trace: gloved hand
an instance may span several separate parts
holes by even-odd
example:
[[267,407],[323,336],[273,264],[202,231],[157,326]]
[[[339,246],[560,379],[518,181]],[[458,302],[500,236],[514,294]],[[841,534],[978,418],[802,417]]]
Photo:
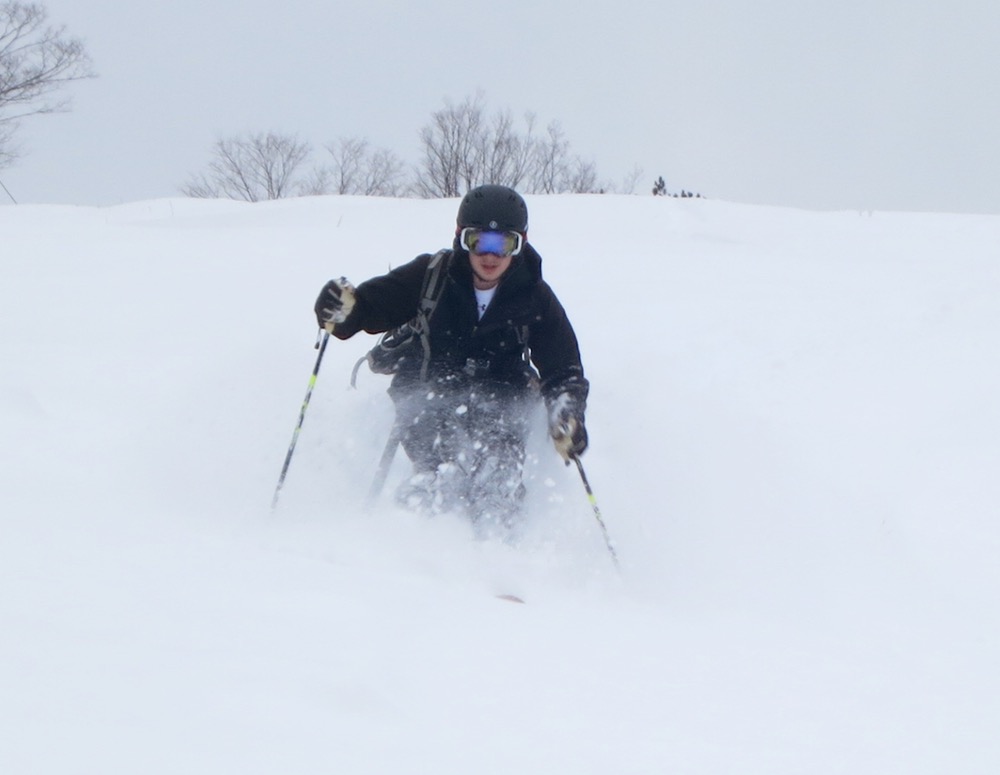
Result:
[[346,278],[342,277],[336,280],[331,280],[324,286],[319,295],[314,306],[319,327],[326,329],[331,334],[335,325],[347,319],[354,307],[356,301],[355,297],[354,288]]
[[563,412],[556,417],[554,422],[550,422],[550,433],[557,451],[567,463],[582,454],[588,446],[588,437],[582,417]]

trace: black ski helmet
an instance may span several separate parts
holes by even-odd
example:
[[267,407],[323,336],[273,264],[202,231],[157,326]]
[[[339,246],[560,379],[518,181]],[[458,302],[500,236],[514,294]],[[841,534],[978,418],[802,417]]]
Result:
[[498,185],[483,185],[469,191],[462,200],[457,217],[458,230],[468,227],[473,227],[487,230],[527,232],[528,216],[526,203],[518,193],[509,187]]

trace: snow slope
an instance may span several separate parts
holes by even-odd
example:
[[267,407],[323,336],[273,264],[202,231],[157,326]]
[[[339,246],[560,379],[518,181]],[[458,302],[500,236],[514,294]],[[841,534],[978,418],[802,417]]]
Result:
[[[268,508],[315,357],[311,303],[322,281],[342,274],[358,281],[448,242],[457,203],[329,197],[257,204],[166,199],[102,209],[27,205],[0,207],[0,526],[0,773],[791,773],[996,773],[1000,767],[999,569],[1000,217],[892,213],[815,213],[697,200],[597,196],[530,198],[533,241],[580,337],[592,389],[586,468],[624,569],[616,575],[575,471],[561,466],[540,429],[532,441],[531,515],[518,546],[479,540],[457,519],[422,520],[383,501],[370,515],[360,508],[392,419],[383,379],[362,371],[357,391],[348,390],[349,370],[373,340],[330,343],[278,510]],[[518,593],[527,605],[497,600],[497,593]],[[388,487],[406,471],[398,459]]]

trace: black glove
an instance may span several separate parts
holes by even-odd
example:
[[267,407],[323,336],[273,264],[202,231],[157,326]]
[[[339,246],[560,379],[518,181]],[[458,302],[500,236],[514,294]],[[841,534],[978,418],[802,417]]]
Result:
[[331,280],[323,287],[314,305],[318,326],[332,332],[333,325],[344,321],[350,315],[355,303],[355,297],[354,288],[347,279],[342,277],[337,280]]
[[581,455],[586,449],[588,445],[588,438],[584,422],[583,416],[563,411],[558,413],[553,422],[550,417],[550,433],[557,451],[568,464],[573,459]]

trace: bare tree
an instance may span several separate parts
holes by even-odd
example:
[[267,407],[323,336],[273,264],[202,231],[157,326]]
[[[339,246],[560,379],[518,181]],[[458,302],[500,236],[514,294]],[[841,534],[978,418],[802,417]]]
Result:
[[639,165],[634,165],[632,169],[623,179],[619,193],[626,194],[635,194],[637,186],[644,173],[643,169]]
[[359,193],[363,168],[368,144],[366,140],[354,138],[342,138],[336,143],[325,146],[333,160],[332,175],[333,193],[344,195]]
[[599,182],[595,163],[569,153],[569,144],[561,127],[558,122],[551,122],[547,128],[545,138],[536,140],[532,145],[533,157],[532,173],[528,182],[527,190],[532,193],[599,193],[610,189],[610,185]]
[[314,190],[310,193],[329,193],[375,196],[399,196],[405,189],[405,165],[395,153],[386,149],[371,149],[367,141],[355,138],[341,138],[337,143],[325,146],[333,160],[333,167],[323,168],[314,173],[314,179],[324,181],[326,188],[322,191]]
[[[489,183],[505,185],[529,191],[537,190],[539,180],[545,180],[548,173],[543,169],[546,162],[545,142],[534,137],[535,116],[530,113],[525,114],[526,131],[519,132],[509,111],[502,111],[486,116],[483,97],[481,93],[456,105],[446,101],[446,107],[432,115],[432,122],[421,130],[420,139],[423,150],[423,162],[416,174],[415,190],[419,195],[427,197],[457,197],[474,186]],[[558,125],[551,125],[549,142],[557,140],[557,144],[547,150],[555,154],[560,162],[565,159],[567,144],[562,138]],[[557,183],[552,181],[551,190],[557,190]],[[550,135],[553,131],[559,135],[555,139]],[[564,174],[561,166],[558,174]]]
[[406,166],[396,154],[386,149],[377,149],[370,154],[366,166],[365,183],[363,193],[370,196],[400,196],[406,188],[405,178],[406,174]]
[[296,173],[311,152],[310,146],[291,136],[267,133],[219,140],[213,150],[213,158],[206,171],[193,178],[180,189],[187,196],[202,198],[228,198],[252,202],[278,199],[293,195],[298,191]]
[[298,188],[299,194],[303,196],[324,195],[330,193],[333,187],[333,173],[331,168],[327,166],[321,166],[312,169],[300,182]]
[[13,123],[5,124],[0,118],[0,169],[3,169],[13,163],[20,155],[19,149],[13,142],[15,126]]
[[561,188],[562,192],[575,193],[605,193],[607,186],[599,182],[595,162],[585,160],[577,155],[567,165]]
[[80,39],[67,37],[65,27],[46,26],[48,15],[43,5],[36,3],[24,3],[8,0],[0,3],[0,169],[20,155],[12,141],[20,119],[30,116],[69,110],[69,98],[58,98],[58,92],[66,83],[95,76],[90,59]]
[[423,148],[423,163],[416,176],[415,186],[417,193],[425,197],[457,197],[476,184],[481,163],[481,133],[484,120],[483,96],[478,94],[473,98],[467,98],[458,106],[446,101],[446,107],[432,114],[432,122],[420,131],[420,141]]
[[488,130],[481,138],[482,148],[482,182],[500,184],[520,189],[529,176],[535,161],[533,132],[535,117],[530,113],[526,114],[527,133],[522,135],[515,130],[513,121],[509,112],[505,111],[494,115]]
[[548,124],[546,138],[536,142],[534,148],[535,162],[530,187],[532,192],[545,194],[558,193],[562,190],[563,183],[566,173],[569,143],[565,138],[562,128],[556,121]]

